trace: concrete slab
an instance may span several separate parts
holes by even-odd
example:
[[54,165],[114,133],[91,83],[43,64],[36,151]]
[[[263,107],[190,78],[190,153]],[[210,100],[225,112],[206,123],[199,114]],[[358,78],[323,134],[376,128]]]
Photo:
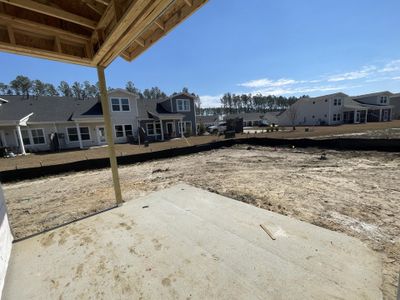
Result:
[[[120,207],[15,244],[5,284],[4,299],[333,299],[381,299],[381,260],[360,241],[342,234],[327,230],[205,191],[182,184],[127,203]],[[277,239],[273,241],[259,225],[264,224]]]

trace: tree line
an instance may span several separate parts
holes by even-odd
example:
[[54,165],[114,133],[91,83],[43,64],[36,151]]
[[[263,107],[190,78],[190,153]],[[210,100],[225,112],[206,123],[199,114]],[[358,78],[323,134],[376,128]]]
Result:
[[[83,100],[91,98],[99,97],[99,83],[93,84],[88,81],[84,81],[83,83],[76,81],[71,84],[65,81],[61,81],[57,87],[50,83],[47,83],[37,79],[33,80],[23,75],[19,75],[7,84],[0,82],[0,95],[20,95],[23,97],[28,98],[31,96],[60,96],[76,98],[76,99]],[[155,87],[147,88],[142,91],[136,87],[132,81],[128,81],[126,84],[125,89],[132,93],[136,94],[140,99],[161,99],[167,97],[166,93],[162,91],[159,87]],[[184,92],[189,93],[189,89],[185,87],[181,90]],[[112,91],[114,88],[108,86],[108,91]]]
[[200,108],[200,114],[205,115],[210,115],[231,114],[240,113],[257,112],[264,113],[270,111],[277,111],[284,110],[291,106],[296,101],[301,98],[310,97],[306,95],[299,97],[289,97],[269,95],[264,95],[258,94],[254,95],[250,94],[237,94],[225,93],[220,99],[221,107]]

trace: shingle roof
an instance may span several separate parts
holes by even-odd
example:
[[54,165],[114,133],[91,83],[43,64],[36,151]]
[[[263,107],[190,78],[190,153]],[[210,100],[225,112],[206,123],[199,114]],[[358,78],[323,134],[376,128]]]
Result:
[[392,96],[393,94],[391,92],[387,91],[383,91],[381,92],[377,92],[368,94],[353,96],[351,96],[351,98],[356,99],[362,98],[375,96],[382,95]]
[[9,102],[0,105],[0,121],[18,121],[29,114],[34,113],[29,119],[29,122],[57,122],[70,121],[74,118],[72,117],[98,114],[98,99],[75,100],[75,98],[65,97],[56,97],[44,96],[36,97],[32,96],[27,99],[20,96],[3,96],[1,97]]

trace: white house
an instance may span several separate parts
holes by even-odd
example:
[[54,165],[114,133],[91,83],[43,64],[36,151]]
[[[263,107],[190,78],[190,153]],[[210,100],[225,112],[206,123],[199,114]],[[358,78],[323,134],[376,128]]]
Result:
[[349,96],[343,93],[336,93],[313,98],[302,98],[297,101],[286,110],[277,116],[278,120],[278,124],[285,126],[300,125],[310,126],[319,125],[337,125],[347,123],[357,123],[376,122],[391,121],[391,117],[392,107],[389,102],[390,92],[380,92],[378,93],[356,96]]
[[[105,132],[101,104],[98,99],[79,100],[66,97],[36,97],[32,96],[27,99],[21,96],[0,96],[0,147],[11,148],[14,152],[21,153],[76,148],[84,148],[106,144]],[[113,128],[114,142],[119,143],[126,143],[129,135],[137,139],[139,126],[143,128],[144,139],[151,140],[158,140],[196,133],[195,123],[194,96],[184,93],[176,94],[161,100],[139,99],[136,95],[122,89],[117,89],[109,92],[109,103]],[[153,127],[146,123],[151,123]]]

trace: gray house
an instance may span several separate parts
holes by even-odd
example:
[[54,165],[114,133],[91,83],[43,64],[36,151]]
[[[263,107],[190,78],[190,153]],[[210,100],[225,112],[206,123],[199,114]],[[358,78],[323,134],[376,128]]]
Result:
[[400,119],[400,93],[396,93],[398,94],[393,94],[390,98],[390,104],[393,108],[393,114],[392,112],[393,119]]
[[[36,97],[32,96],[27,99],[21,96],[0,96],[0,147],[9,147],[16,153],[47,151],[53,149],[85,148],[106,144],[105,131],[101,105],[98,99],[79,100],[66,97]],[[129,135],[138,138],[139,131],[143,132],[144,138],[150,140],[164,140],[169,138],[195,134],[195,125],[196,121],[193,96],[185,93],[177,94],[162,100],[139,99],[136,95],[120,88],[109,92],[109,102],[113,127],[113,134],[115,143],[127,143]]]

